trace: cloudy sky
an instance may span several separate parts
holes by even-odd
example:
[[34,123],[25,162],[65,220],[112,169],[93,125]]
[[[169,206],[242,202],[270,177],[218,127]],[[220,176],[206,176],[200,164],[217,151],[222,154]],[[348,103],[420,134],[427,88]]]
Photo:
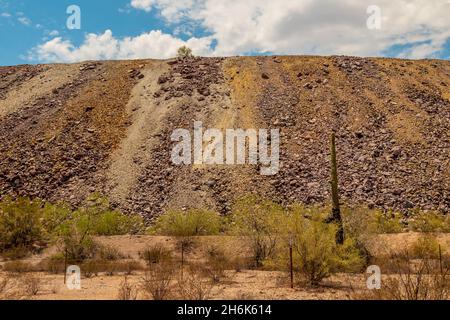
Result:
[[[0,0],[0,65],[49,62],[71,62],[96,59],[172,58],[180,46],[185,44],[192,48],[196,55],[210,56],[291,54],[380,56],[410,58],[414,59],[429,58],[450,59],[450,0],[238,0],[69,0]],[[71,5],[77,5],[80,9],[80,29],[68,29],[67,20],[74,23],[73,16],[66,9]]]

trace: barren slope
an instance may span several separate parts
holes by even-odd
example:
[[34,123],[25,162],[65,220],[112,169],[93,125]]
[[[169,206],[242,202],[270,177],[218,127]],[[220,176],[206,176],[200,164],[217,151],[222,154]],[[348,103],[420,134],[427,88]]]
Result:
[[[71,65],[49,65],[0,67],[0,195],[26,195],[54,201],[63,200],[77,206],[88,194],[98,191],[105,194],[121,209],[151,218],[168,208],[205,207],[226,213],[236,197],[253,192],[284,202],[324,203],[329,199],[328,138],[332,129],[336,132],[342,201],[388,209],[436,209],[446,213],[450,208],[450,89],[450,62],[434,60],[418,61],[345,57],[292,57],[198,58],[191,60],[89,62]],[[179,128],[192,129],[194,120],[202,120],[205,128],[281,128],[281,170],[276,176],[260,176],[257,166],[174,166],[170,160],[172,130]]]

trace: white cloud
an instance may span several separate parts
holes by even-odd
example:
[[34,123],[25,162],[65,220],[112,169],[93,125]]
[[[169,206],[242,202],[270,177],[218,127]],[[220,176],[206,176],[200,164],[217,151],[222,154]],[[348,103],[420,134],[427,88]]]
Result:
[[17,19],[21,24],[22,24],[26,26],[27,26],[31,25],[32,21],[28,18],[24,16],[22,16]]
[[152,0],[132,0],[131,2],[131,6],[138,9],[142,9],[148,12],[151,11],[152,7],[156,4],[156,1]]
[[[284,0],[272,1],[250,0],[131,0],[129,6],[147,12],[154,10],[158,12],[173,29],[172,35],[153,30],[134,37],[116,38],[109,29],[101,34],[88,34],[82,44],[78,46],[60,36],[48,41],[31,50],[31,59],[48,62],[70,62],[99,59],[169,58],[175,56],[177,49],[182,45],[189,45],[196,55],[212,55],[223,56],[255,53],[272,52],[276,54],[318,54],[323,55],[338,54],[368,56],[384,55],[389,48],[396,46],[399,57],[420,58],[447,55],[443,49],[450,36],[449,5],[446,0],[376,0],[382,12],[382,24],[380,30],[369,30],[366,25],[368,17],[366,11],[368,6],[374,4],[371,0]],[[197,27],[208,32],[209,36],[198,38],[191,36]],[[178,38],[179,33],[191,37],[186,42]],[[49,36],[59,36],[55,33]]]
[[82,44],[78,47],[74,46],[70,41],[57,37],[38,46],[31,51],[29,57],[32,60],[37,60],[47,62],[75,62],[87,60],[108,59],[128,59],[151,58],[169,58],[175,56],[178,48],[184,44],[192,48],[194,53],[198,55],[209,55],[212,38],[207,37],[201,38],[191,38],[186,41],[181,40],[158,30],[154,30],[135,37],[127,37],[122,39],[118,39],[114,37],[111,30],[107,30],[102,34],[88,34]]
[[12,15],[6,12],[4,12],[0,14],[0,16],[6,18],[10,18],[11,16]]
[[[420,58],[434,55],[442,50],[445,40],[449,38],[450,22],[449,16],[450,8],[447,0],[378,0],[374,4],[373,0],[281,0],[275,1],[243,0],[131,0],[131,6],[145,11],[158,10],[169,24],[184,24],[188,21],[195,21],[210,32],[217,43],[214,55],[231,55],[252,52],[275,52],[279,54],[336,54],[359,55],[379,55],[391,46],[416,43],[412,48],[405,49],[401,56]],[[366,8],[373,4],[379,5],[382,12],[382,30],[369,30],[366,26],[367,15]]]
[[48,33],[49,36],[53,36],[54,37],[59,35],[59,32],[57,30],[53,30]]

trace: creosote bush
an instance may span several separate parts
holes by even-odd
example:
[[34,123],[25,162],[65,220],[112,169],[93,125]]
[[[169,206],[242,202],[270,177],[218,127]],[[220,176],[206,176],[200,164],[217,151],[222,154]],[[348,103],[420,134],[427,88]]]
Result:
[[16,200],[6,197],[0,201],[0,254],[5,258],[17,259],[22,258],[31,252],[37,251],[53,240],[63,239],[74,256],[82,256],[93,240],[89,238],[94,235],[113,235],[138,233],[144,230],[144,224],[142,218],[135,216],[126,216],[117,211],[111,210],[108,201],[96,193],[87,199],[85,206],[73,211],[65,203],[52,204],[36,199],[32,200],[28,198],[20,197]]
[[[439,251],[439,243],[434,235],[426,235],[418,238],[416,242],[412,245],[411,250],[411,257],[420,259],[424,258],[431,259],[439,259],[440,252]],[[442,253],[442,247],[441,249],[441,255]]]
[[33,251],[37,243],[45,240],[45,231],[42,225],[42,220],[41,203],[38,201],[33,201],[27,198],[20,198],[15,201],[9,198],[4,198],[0,203],[0,253],[11,251],[16,253],[14,258],[19,258],[29,251]]
[[163,215],[158,218],[152,231],[159,235],[182,237],[186,237],[210,235],[215,235],[219,233],[221,225],[221,217],[216,213],[211,211],[196,209],[192,209],[185,212],[183,211],[176,211],[172,210]]
[[342,245],[336,243],[335,235],[337,226],[333,224],[324,223],[324,220],[328,211],[317,208],[308,208],[301,206],[294,206],[280,223],[281,227],[280,233],[284,234],[275,258],[275,263],[269,260],[269,263],[284,265],[285,271],[288,264],[289,258],[287,249],[291,243],[293,247],[293,258],[295,271],[308,285],[317,286],[325,278],[336,272],[359,272],[364,265],[365,261],[360,251],[356,246],[354,240],[347,237]]
[[420,211],[413,214],[413,219],[410,223],[410,229],[414,231],[423,232],[439,232],[450,233],[450,220],[449,215],[444,215],[437,212],[429,211],[430,212]]
[[230,224],[233,232],[242,237],[244,241],[248,242],[251,248],[255,266],[261,267],[265,259],[269,258],[273,254],[280,236],[279,229],[280,220],[284,215],[283,208],[269,200],[263,199],[259,197],[251,195],[240,199],[234,204],[230,220]]

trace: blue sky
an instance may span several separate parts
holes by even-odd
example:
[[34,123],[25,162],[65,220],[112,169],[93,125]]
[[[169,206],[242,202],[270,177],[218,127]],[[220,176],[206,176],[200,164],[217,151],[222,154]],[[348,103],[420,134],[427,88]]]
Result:
[[[368,18],[366,10],[371,1],[356,3],[351,0],[332,1],[328,0],[283,0],[268,2],[255,0],[242,1],[234,0],[111,0],[107,1],[25,0],[12,1],[0,0],[0,65],[49,62],[72,62],[90,59],[166,58],[174,55],[178,47],[185,44],[193,48],[195,54],[215,56],[269,54],[347,54],[351,55],[450,59],[450,2],[446,0],[402,0],[396,1],[380,0],[381,18],[381,30],[371,30],[365,25]],[[69,16],[66,12],[67,7],[74,4],[81,8],[81,30],[68,30],[65,23]]]

